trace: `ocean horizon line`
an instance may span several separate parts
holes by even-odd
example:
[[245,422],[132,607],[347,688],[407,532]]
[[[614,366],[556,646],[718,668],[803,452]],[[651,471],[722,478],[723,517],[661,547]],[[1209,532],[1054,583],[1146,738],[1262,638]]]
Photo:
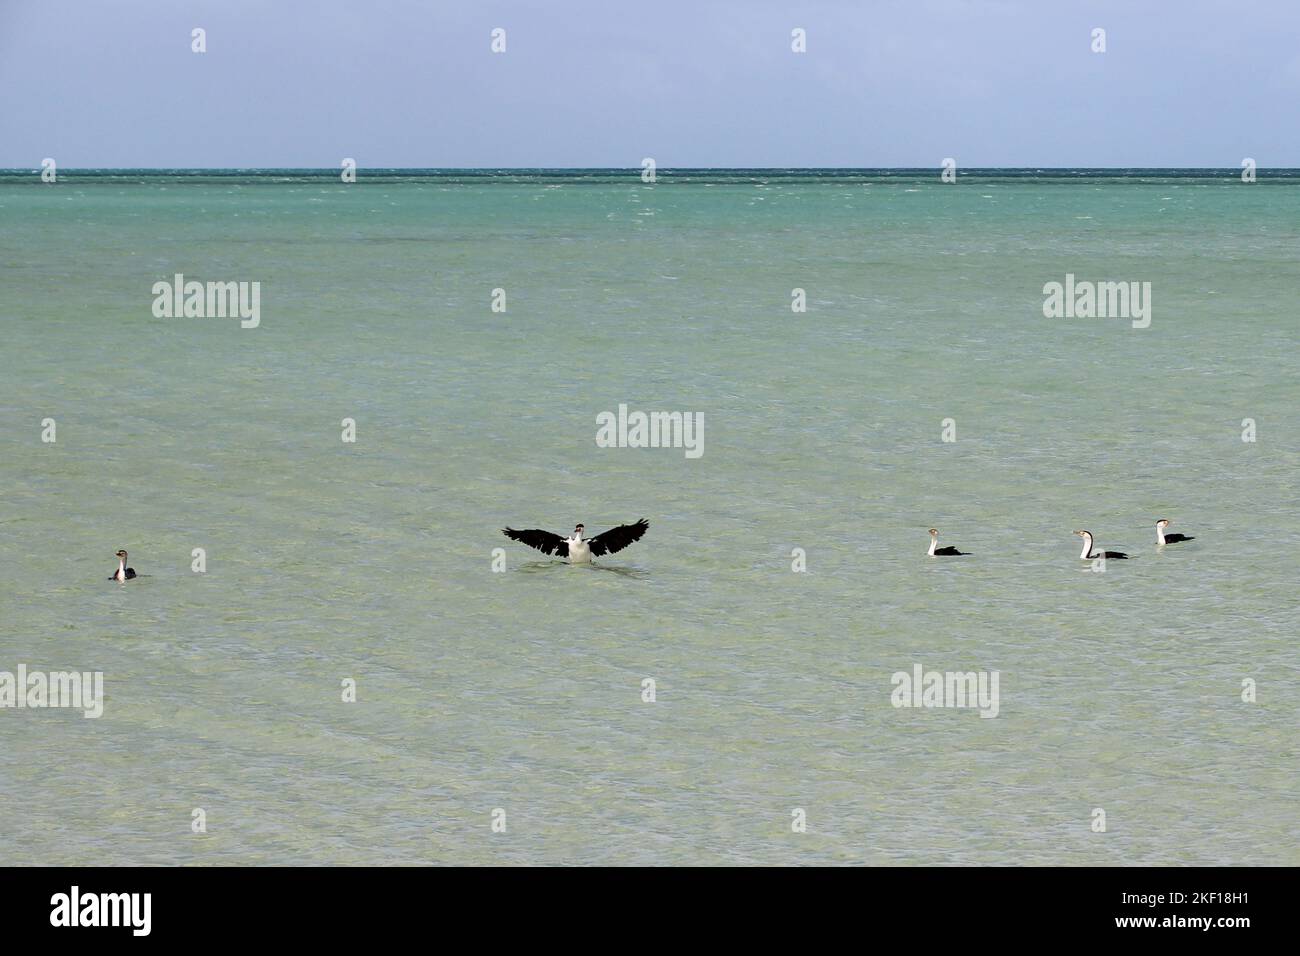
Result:
[[509,185],[617,185],[621,184],[730,185],[903,184],[914,185],[963,182],[988,184],[1041,183],[1064,185],[1089,182],[1134,185],[1165,183],[1233,184],[1244,182],[1279,185],[1300,184],[1300,167],[1209,167],[687,167],[657,166],[625,167],[373,167],[350,164],[335,167],[66,167],[43,164],[42,168],[0,168],[0,185],[43,185],[67,181],[88,185],[233,183],[255,185],[287,185],[308,183],[349,185],[356,182]]

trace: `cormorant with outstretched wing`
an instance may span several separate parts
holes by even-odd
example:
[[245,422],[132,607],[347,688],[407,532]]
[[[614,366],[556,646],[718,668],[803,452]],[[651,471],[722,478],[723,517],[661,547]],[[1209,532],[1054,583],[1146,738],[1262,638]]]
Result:
[[648,528],[648,521],[643,518],[632,524],[617,526],[589,539],[583,539],[584,524],[576,524],[572,537],[567,538],[541,529],[518,530],[507,527],[501,532],[507,537],[525,544],[545,554],[568,558],[571,563],[589,563],[592,557],[618,552],[641,538]]

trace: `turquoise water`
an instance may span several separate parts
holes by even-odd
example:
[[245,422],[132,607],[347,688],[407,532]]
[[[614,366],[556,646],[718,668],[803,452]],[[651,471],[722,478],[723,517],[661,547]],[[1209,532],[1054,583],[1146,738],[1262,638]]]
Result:
[[[52,186],[28,172],[0,175],[0,552],[0,669],[103,670],[107,700],[97,721],[68,710],[0,710],[0,855],[5,863],[711,863],[1298,864],[1296,584],[1300,539],[1296,290],[1300,288],[1300,177],[1268,173],[1247,187],[1232,173],[978,172],[943,185],[934,171],[663,173],[653,186],[628,173],[371,173],[352,186],[315,174],[65,174]],[[260,327],[225,318],[154,318],[152,284],[182,272],[188,279],[261,282]],[[1151,327],[1121,319],[1043,318],[1043,285],[1066,277],[1152,283]],[[1000,713],[892,707],[891,674],[913,669],[999,672]],[[502,526],[598,530],[647,516],[648,536],[594,568],[566,567],[501,537]],[[619,407],[702,414],[705,451],[596,447],[596,416]],[[1132,557],[1095,574],[1079,557],[1078,527]],[[1162,516],[1196,540],[1156,551],[1152,522]],[[106,581],[121,547],[144,577],[125,586]],[[927,559],[928,527],[972,557]],[[807,313],[791,312],[791,289],[806,289]],[[206,573],[191,571],[192,549],[206,549]],[[191,833],[193,809],[206,811],[207,833]],[[793,809],[806,811],[807,833],[791,832]],[[341,441],[343,418],[356,420],[356,443]]]

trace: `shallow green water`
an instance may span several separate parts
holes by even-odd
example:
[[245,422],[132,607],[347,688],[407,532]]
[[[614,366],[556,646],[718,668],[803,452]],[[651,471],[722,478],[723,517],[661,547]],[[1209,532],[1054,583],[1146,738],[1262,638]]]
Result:
[[[0,852],[7,863],[728,863],[1297,864],[1297,624],[1300,182],[1186,176],[976,175],[946,186],[933,174],[665,174],[651,187],[632,174],[375,176],[350,187],[312,176],[111,177],[72,173],[48,187],[29,174],[0,176],[0,554],[0,669],[103,670],[108,702],[98,721],[68,710],[0,710]],[[598,530],[646,515],[650,534],[597,569],[558,566],[499,535],[502,526]],[[1044,319],[1042,286],[1065,277],[1152,283],[1152,326],[1116,319]],[[999,671],[1000,713],[892,707],[891,675],[917,665],[940,671]],[[154,318],[152,284],[173,277],[261,282],[261,326],[226,318]],[[704,451],[596,447],[596,415],[619,407],[703,414]],[[1094,574],[1078,557],[1077,527],[1133,557]],[[1197,540],[1156,552],[1152,523],[1160,516]],[[929,526],[973,557],[926,559]],[[146,579],[108,583],[120,547]],[[207,573],[191,572],[191,549],[206,549]],[[195,807],[207,811],[208,833],[190,833]],[[794,287],[807,290],[808,312],[791,313]],[[807,833],[791,833],[792,809],[807,811]],[[341,442],[341,419],[356,419],[357,442]],[[357,703],[341,702],[342,679],[357,681]],[[807,573],[791,572],[793,548],[806,550]],[[1106,810],[1107,833],[1091,832],[1093,808]],[[57,421],[57,442],[41,442],[43,418]],[[490,310],[494,288],[506,289],[507,312]],[[1242,679],[1257,681],[1258,700],[1241,701]],[[506,810],[507,832],[492,833],[493,809]],[[956,420],[956,442],[941,441],[942,419]]]

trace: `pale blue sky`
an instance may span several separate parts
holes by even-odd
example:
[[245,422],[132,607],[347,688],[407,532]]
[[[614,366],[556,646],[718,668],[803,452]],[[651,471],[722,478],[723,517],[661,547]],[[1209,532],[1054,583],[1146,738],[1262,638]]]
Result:
[[[949,155],[970,166],[1236,166],[1249,155],[1263,167],[1300,166],[1300,4],[1292,0],[859,0],[665,0],[644,4],[613,0],[208,0],[0,0],[0,166],[34,168],[48,155],[64,167],[334,167],[347,155],[364,167],[635,166],[650,155],[662,166],[936,166]],[[488,48],[493,27],[507,30],[507,53],[494,56]],[[190,30],[206,28],[208,53],[190,52]],[[790,30],[807,30],[808,53],[791,53]],[[1092,28],[1107,29],[1107,53],[1092,53]]]

